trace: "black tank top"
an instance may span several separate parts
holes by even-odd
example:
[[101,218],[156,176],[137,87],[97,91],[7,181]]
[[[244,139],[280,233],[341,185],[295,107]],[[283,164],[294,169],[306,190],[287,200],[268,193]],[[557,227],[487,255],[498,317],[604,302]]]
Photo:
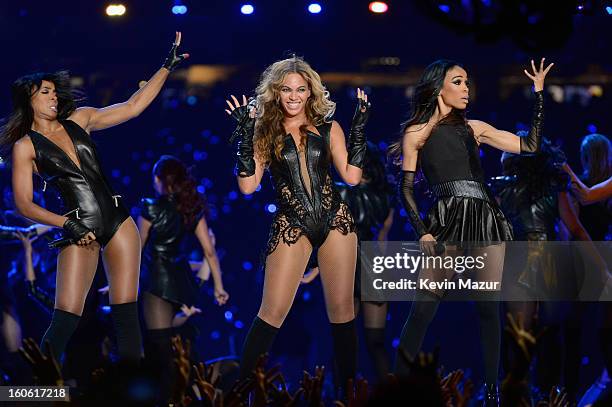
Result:
[[445,124],[437,124],[432,130],[424,145],[419,152],[419,157],[424,175],[431,186],[443,182],[459,180],[470,180],[485,183],[484,174],[480,160],[479,148],[474,137],[465,125]]

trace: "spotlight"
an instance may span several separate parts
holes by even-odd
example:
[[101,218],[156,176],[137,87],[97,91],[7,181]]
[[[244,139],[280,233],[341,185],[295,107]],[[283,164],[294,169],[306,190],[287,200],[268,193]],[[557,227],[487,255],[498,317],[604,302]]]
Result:
[[250,4],[246,4],[242,5],[240,10],[242,14],[247,15],[249,15],[253,13],[254,11],[254,6]]
[[120,16],[124,15],[126,11],[126,7],[122,4],[111,4],[107,6],[106,10],[106,14],[111,17]]
[[176,5],[172,7],[172,13],[176,15],[183,15],[187,13],[187,7],[184,5]]
[[449,13],[450,11],[450,6],[445,4],[440,4],[438,7],[441,11],[445,13]]
[[308,7],[308,11],[312,14],[317,14],[321,12],[322,11],[322,7],[320,4],[316,3],[311,3]]
[[369,3],[369,10],[374,13],[378,14],[387,12],[388,8],[388,5],[384,2],[374,1],[376,2],[373,2]]
[[608,15],[612,15],[612,6],[607,6],[605,9]]

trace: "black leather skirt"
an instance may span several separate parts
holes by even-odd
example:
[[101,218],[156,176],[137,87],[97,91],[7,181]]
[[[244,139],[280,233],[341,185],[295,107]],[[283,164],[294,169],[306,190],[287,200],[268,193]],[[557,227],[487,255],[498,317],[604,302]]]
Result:
[[195,304],[197,299],[198,288],[196,283],[188,261],[184,256],[174,257],[163,254],[151,254],[144,252],[141,266],[140,289],[141,293],[148,292],[162,298],[179,306],[184,305],[191,306]]
[[442,184],[433,185],[431,189],[438,198],[429,211],[426,220],[426,225],[429,231],[438,241],[480,245],[498,242],[513,240],[513,233],[511,224],[504,215],[485,184],[474,181],[461,180],[446,182]]

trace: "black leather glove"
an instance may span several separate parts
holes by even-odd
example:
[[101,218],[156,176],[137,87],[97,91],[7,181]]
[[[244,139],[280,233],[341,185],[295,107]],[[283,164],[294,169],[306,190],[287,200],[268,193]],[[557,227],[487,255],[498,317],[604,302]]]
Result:
[[520,138],[520,148],[521,154],[534,154],[540,151],[542,140],[542,131],[544,116],[544,98],[543,91],[539,91],[535,93],[536,102],[535,102],[533,116],[530,130],[527,136]]
[[250,113],[255,105],[255,100],[251,99],[247,105],[238,107],[231,112],[231,117],[235,119],[238,123],[236,128],[230,138],[230,144],[238,138],[236,158],[236,172],[239,177],[248,177],[255,174],[255,166],[253,140],[254,134],[255,118],[252,118]]
[[403,171],[402,172],[398,186],[398,194],[402,203],[402,204],[408,215],[409,221],[420,239],[424,235],[428,233],[427,229],[421,219],[416,201],[414,197],[414,185],[415,171]]
[[86,236],[91,230],[81,223],[75,220],[69,218],[64,222],[63,228],[66,233],[66,237],[54,240],[47,245],[51,248],[61,248],[72,244],[76,244],[79,240]]
[[169,52],[168,56],[166,58],[162,67],[167,68],[171,73],[189,54],[177,54],[178,43],[173,43],[172,47]]
[[359,102],[353,118],[350,130],[347,151],[348,149],[348,162],[349,164],[359,168],[363,168],[363,163],[365,158],[366,148],[365,126],[369,117],[371,104],[359,98]]

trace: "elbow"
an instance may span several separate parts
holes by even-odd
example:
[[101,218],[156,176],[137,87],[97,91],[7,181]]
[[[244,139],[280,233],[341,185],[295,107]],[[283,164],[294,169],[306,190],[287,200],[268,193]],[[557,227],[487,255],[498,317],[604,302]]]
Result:
[[238,186],[241,193],[245,195],[250,195],[257,191],[257,187],[258,185],[254,183],[250,184],[252,183],[241,182],[241,181],[240,177],[238,181]]
[[344,180],[348,185],[353,186],[359,185],[361,181],[361,177],[360,173],[357,177],[357,175],[346,175],[348,176],[344,177]]

